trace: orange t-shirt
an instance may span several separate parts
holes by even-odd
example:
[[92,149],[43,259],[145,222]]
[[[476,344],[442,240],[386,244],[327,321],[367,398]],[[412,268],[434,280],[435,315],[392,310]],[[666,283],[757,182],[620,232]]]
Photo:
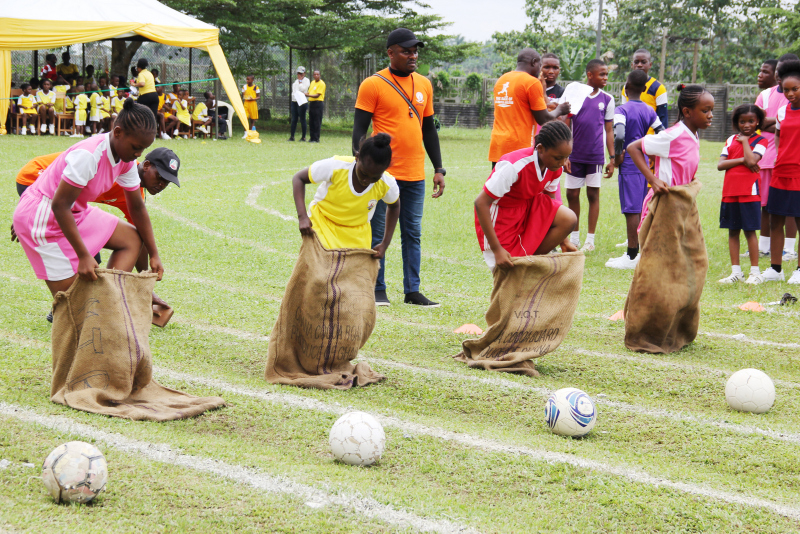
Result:
[[[396,180],[409,181],[420,181],[425,179],[425,150],[423,145],[421,122],[413,112],[409,110],[409,106],[400,94],[382,79],[376,76],[370,76],[361,83],[355,107],[372,113],[373,134],[386,133],[391,135],[392,163],[388,171]],[[408,77],[392,76],[388,68],[378,72],[383,76],[402,89],[412,102],[421,118],[434,115],[432,85],[428,79],[414,72]]]
[[[40,175],[61,153],[55,153],[47,155],[41,156],[35,158],[30,161],[21,169],[16,178],[16,182],[25,186],[30,186],[37,180]],[[133,224],[127,205],[125,198],[124,191],[118,183],[114,183],[111,189],[102,194],[92,202],[102,203],[116,207],[122,211],[126,219]],[[144,199],[144,188],[140,188],[140,193]]]
[[527,73],[518,71],[512,71],[502,75],[497,81],[494,87],[494,119],[489,152],[489,161],[497,162],[505,154],[531,146],[535,122],[531,110],[547,110],[547,105],[544,96],[544,90],[540,81]]

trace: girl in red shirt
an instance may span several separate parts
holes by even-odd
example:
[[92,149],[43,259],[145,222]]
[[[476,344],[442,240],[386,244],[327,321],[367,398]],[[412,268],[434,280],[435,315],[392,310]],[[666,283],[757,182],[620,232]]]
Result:
[[751,264],[750,275],[747,279],[747,284],[759,284],[763,281],[760,276],[758,246],[756,231],[760,229],[761,219],[761,204],[758,163],[766,152],[768,141],[756,132],[762,128],[765,115],[762,109],[752,104],[743,104],[734,110],[732,121],[734,130],[739,133],[729,137],[724,146],[717,169],[725,172],[720,213],[720,227],[730,230],[728,240],[733,274],[718,281],[724,284],[733,284],[744,280],[739,258],[740,243],[739,234],[743,231],[747,242]]

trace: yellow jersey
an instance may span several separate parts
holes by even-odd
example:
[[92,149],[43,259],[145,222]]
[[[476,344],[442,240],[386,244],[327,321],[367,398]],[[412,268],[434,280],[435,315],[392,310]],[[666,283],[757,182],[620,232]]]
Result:
[[336,156],[313,163],[309,169],[310,182],[319,185],[308,211],[314,229],[324,246],[329,249],[342,248],[370,248],[371,240],[370,220],[374,214],[377,203],[380,199],[389,204],[395,203],[399,197],[399,190],[395,178],[385,172],[380,180],[370,185],[361,193],[356,193],[354,187],[356,159],[351,156]]
[[136,80],[138,84],[144,84],[144,86],[139,88],[139,96],[146,94],[156,91],[154,78],[151,72],[144,68],[139,74]]
[[326,85],[324,81],[320,80],[319,82],[315,81],[312,81],[309,87],[308,92],[309,95],[314,94],[319,94],[319,97],[308,97],[308,101],[324,101],[325,99]]
[[243,99],[246,100],[256,100],[260,94],[260,90],[258,86],[253,86],[245,85],[242,87]]
[[124,106],[125,98],[116,96],[112,98],[112,107],[114,110],[114,112],[118,114],[122,110]]
[[176,100],[173,105],[173,110],[175,111],[175,115],[179,120],[182,123],[186,125],[191,125],[191,116],[188,110],[188,104],[186,100]]
[[52,90],[47,93],[40,89],[36,94],[36,99],[38,104],[46,105],[51,103],[55,105],[56,99],[56,93]]
[[35,106],[36,104],[36,96],[31,94],[32,95],[23,95],[18,96],[17,104],[20,112],[28,114],[34,114],[38,113],[38,112]]
[[204,102],[196,103],[194,110],[192,114],[192,119],[200,121],[206,121],[208,113],[208,108]]

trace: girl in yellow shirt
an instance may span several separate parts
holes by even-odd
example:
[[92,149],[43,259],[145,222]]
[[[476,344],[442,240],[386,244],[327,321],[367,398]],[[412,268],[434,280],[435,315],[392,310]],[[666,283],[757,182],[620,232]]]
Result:
[[[17,104],[18,112],[22,114],[23,126],[19,134],[23,135],[27,135],[28,120],[39,113],[36,108],[36,97],[31,92],[31,87],[29,83],[24,83],[20,86],[23,92],[17,99]],[[36,134],[35,127],[32,123],[30,126],[30,130],[32,134]]]
[[259,117],[258,110],[258,102],[260,95],[260,88],[254,84],[254,75],[248,75],[246,79],[248,83],[242,87],[242,97],[247,117],[251,122],[251,126],[254,127],[256,122]]
[[[391,138],[388,134],[380,133],[361,142],[359,151],[355,157],[336,156],[319,161],[300,171],[293,178],[293,194],[298,214],[300,234],[305,235],[317,235],[324,247],[329,249],[346,248],[370,249],[371,237],[370,221],[378,201],[383,200],[387,205],[386,224],[383,240],[375,249],[375,259],[382,258],[390,243],[400,212],[399,189],[394,178],[386,172],[391,163]],[[320,184],[307,212],[305,206],[305,184]]]
[[86,128],[87,133],[89,131],[86,125],[88,117],[87,110],[89,106],[89,98],[85,93],[85,89],[84,85],[78,85],[75,92],[78,93],[73,100],[75,111],[75,133],[72,137],[83,137],[81,128]]
[[55,115],[56,93],[51,90],[51,82],[48,78],[41,83],[41,88],[36,94],[36,98],[40,120],[40,130],[43,134],[47,129],[47,125],[49,121],[49,134],[55,135]]

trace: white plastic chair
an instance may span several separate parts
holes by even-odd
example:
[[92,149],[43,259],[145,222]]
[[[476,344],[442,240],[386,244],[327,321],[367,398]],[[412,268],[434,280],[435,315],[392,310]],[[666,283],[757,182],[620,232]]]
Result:
[[235,111],[232,105],[226,102],[217,100],[217,109],[219,114],[221,108],[226,108],[227,112],[227,137],[230,138],[232,137],[233,133],[232,125],[234,116],[235,116]]

